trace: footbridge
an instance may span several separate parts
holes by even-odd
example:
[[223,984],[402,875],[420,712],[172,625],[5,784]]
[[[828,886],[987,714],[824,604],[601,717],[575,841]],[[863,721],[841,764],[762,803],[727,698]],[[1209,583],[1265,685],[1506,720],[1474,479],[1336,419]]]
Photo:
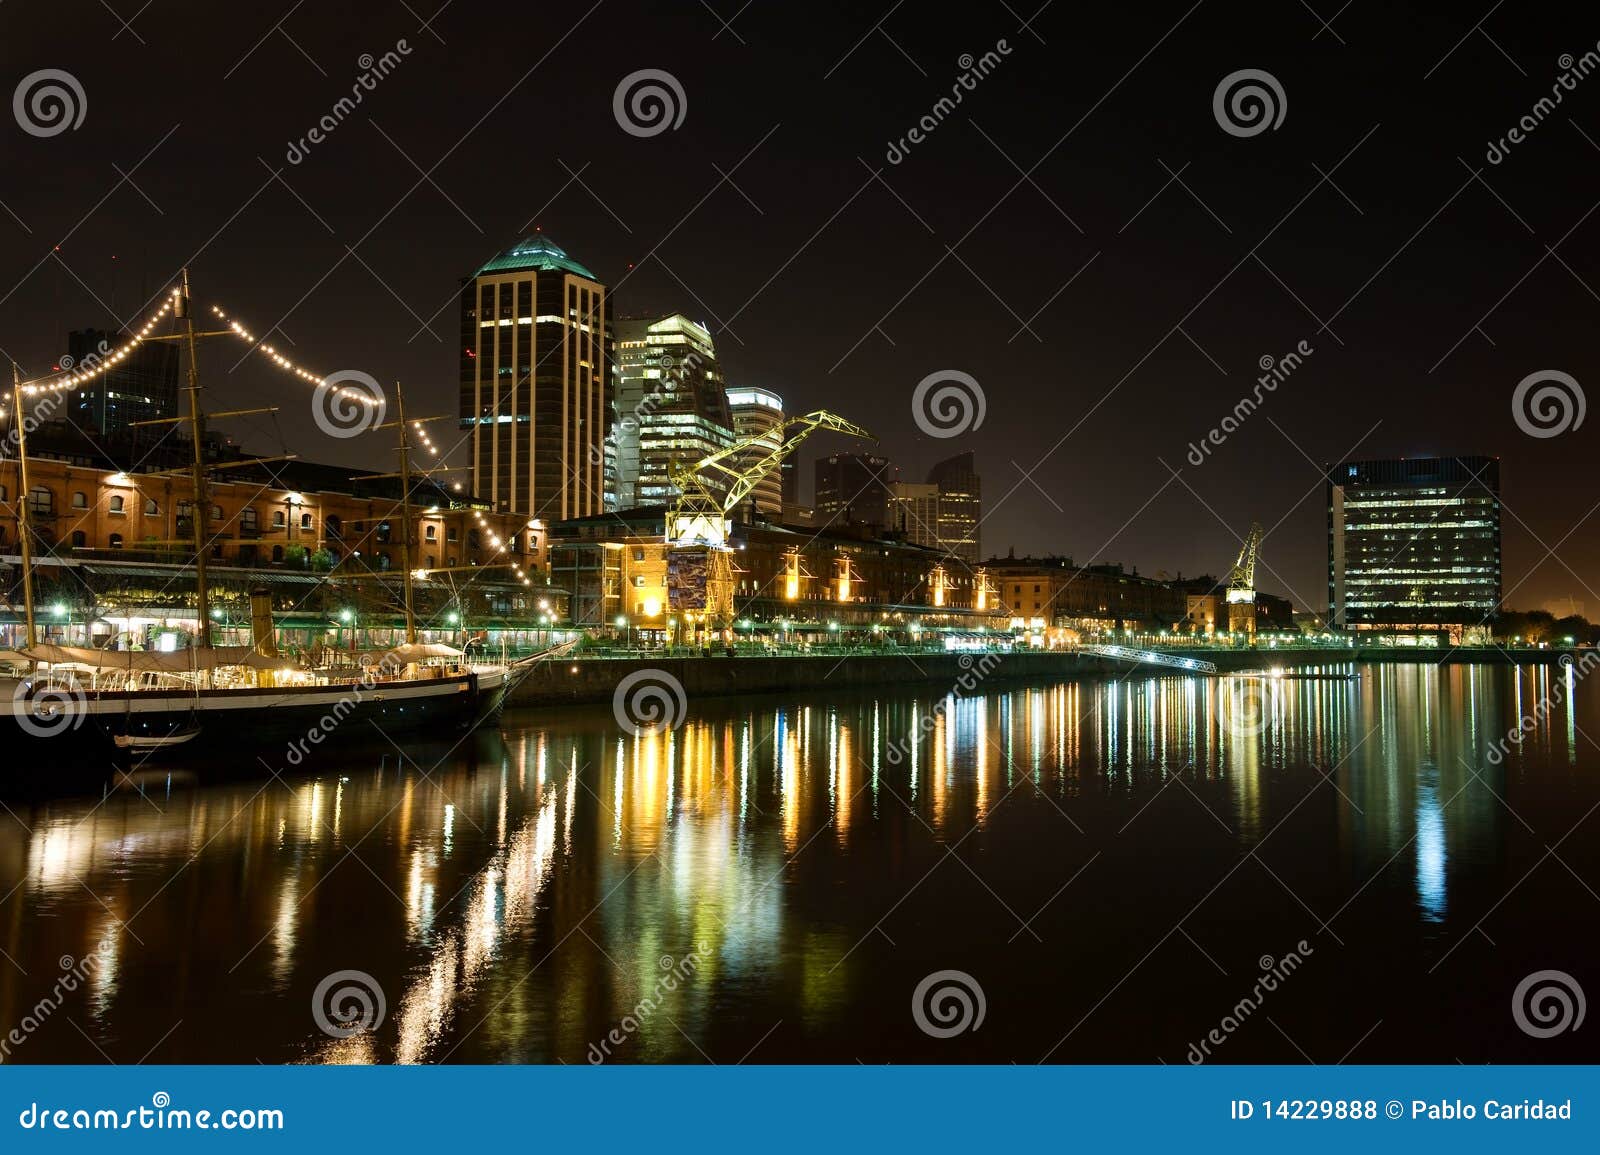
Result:
[[1195,673],[1214,675],[1218,673],[1218,667],[1212,662],[1155,651],[1115,645],[1099,644],[1081,644],[1076,647],[1078,651],[1118,660],[1165,667]]

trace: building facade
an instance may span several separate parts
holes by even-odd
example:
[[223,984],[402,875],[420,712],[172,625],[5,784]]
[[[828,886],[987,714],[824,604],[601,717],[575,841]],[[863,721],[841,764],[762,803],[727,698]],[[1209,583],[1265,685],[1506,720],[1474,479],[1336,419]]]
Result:
[[1146,633],[1167,632],[1184,621],[1190,609],[1185,591],[1170,582],[1126,572],[1120,564],[1078,566],[1068,557],[1049,556],[1041,558],[996,558],[985,562],[982,571],[993,585],[999,611],[1005,618],[1031,626],[1071,628],[1085,633],[1128,631]]
[[616,427],[612,440],[616,460],[615,509],[669,504],[680,494],[670,479],[676,471],[734,443],[733,420],[712,336],[706,327],[679,313],[660,318],[619,320],[615,324]]
[[1462,641],[1484,636],[1500,604],[1502,581],[1499,459],[1480,456],[1345,462],[1328,468],[1326,485],[1329,539],[1329,601],[1331,621],[1335,629],[1440,636]]
[[937,486],[939,495],[936,548],[970,565],[976,565],[981,557],[981,481],[976,471],[974,454],[970,451],[937,463],[928,473],[927,482]]
[[888,459],[865,453],[841,453],[819,458],[815,464],[815,484],[814,515],[817,526],[852,525],[882,530],[891,527],[890,488],[895,479],[893,467]]
[[939,488],[934,483],[891,482],[889,489],[889,528],[910,542],[933,549],[939,548]]
[[[127,431],[133,422],[158,420],[178,416],[180,351],[176,342],[147,342],[133,348],[118,364],[103,370],[71,394],[72,419],[81,429],[102,436]],[[87,329],[69,332],[68,340],[71,369],[82,374],[104,361],[107,354],[130,340],[128,332]]]
[[[19,608],[21,502],[33,531],[37,601],[46,626],[60,617],[87,624],[87,636],[170,627],[194,629],[194,506],[189,479],[152,461],[124,471],[65,452],[47,456],[28,454],[29,493],[20,495],[18,461],[0,459],[0,558],[11,606]],[[220,472],[208,485],[205,537],[216,625],[248,621],[249,589],[265,585],[286,617],[316,631],[343,625],[340,612],[348,609],[350,621],[392,631],[403,625],[400,591],[405,527],[398,481],[353,481],[348,467],[292,461],[242,465]],[[548,587],[545,577],[547,535],[541,522],[494,511],[425,482],[413,490],[410,565],[429,574],[417,581],[418,611],[430,628],[447,632],[464,621],[531,629],[540,613],[565,613],[565,595]],[[3,624],[15,634],[20,618],[14,609]],[[44,430],[37,436],[43,450],[52,440]]]
[[[727,395],[736,441],[757,439],[755,445],[741,455],[740,466],[749,467],[783,446],[785,412],[782,398],[767,390],[746,387],[727,389]],[[783,478],[780,466],[763,476],[757,483],[752,493],[752,503],[756,513],[774,519],[781,517],[783,501]]]
[[501,512],[551,520],[602,512],[605,492],[606,440],[613,404],[610,302],[606,286],[547,237],[537,233],[486,263],[465,281],[461,297],[460,428],[470,432],[471,489]]

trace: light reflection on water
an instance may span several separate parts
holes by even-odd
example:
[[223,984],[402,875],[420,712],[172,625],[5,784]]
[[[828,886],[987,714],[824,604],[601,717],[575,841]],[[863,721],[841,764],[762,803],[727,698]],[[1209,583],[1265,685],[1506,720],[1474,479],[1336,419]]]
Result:
[[[703,703],[677,731],[629,736],[602,710],[527,712],[425,775],[357,764],[315,779],[187,788],[23,808],[0,845],[0,941],[15,965],[0,969],[0,1025],[21,1019],[57,974],[61,955],[99,960],[87,993],[15,1050],[18,1061],[95,1061],[90,1042],[118,1060],[250,1062],[584,1061],[618,1023],[633,1023],[606,1055],[628,1061],[732,1061],[759,1045],[758,1059],[1037,1058],[1072,1024],[1086,1022],[1056,1059],[1150,1058],[1216,1013],[1206,987],[1234,988],[1198,958],[1158,956],[1141,974],[1146,1005],[1102,1013],[1096,1001],[1177,923],[1220,972],[1305,937],[1362,954],[1321,993],[1330,1022],[1300,1028],[1312,1040],[1345,1018],[1340,1000],[1371,997],[1372,974],[1425,974],[1526,869],[1528,849],[1558,838],[1595,798],[1597,694],[1565,668],[1380,666],[1354,679],[1174,679],[993,689],[963,697],[916,692]],[[918,977],[944,965],[987,975],[994,1020],[969,1051],[940,1050],[911,1026],[904,1004]],[[316,1031],[308,998],[322,976],[349,967],[369,973],[385,993],[388,1015],[376,1032],[336,1041]],[[1484,754],[1533,704],[1558,696],[1499,767]],[[1237,1045],[1230,1061],[1279,1058],[1266,1039]],[[694,973],[667,991],[660,976],[693,955]]]

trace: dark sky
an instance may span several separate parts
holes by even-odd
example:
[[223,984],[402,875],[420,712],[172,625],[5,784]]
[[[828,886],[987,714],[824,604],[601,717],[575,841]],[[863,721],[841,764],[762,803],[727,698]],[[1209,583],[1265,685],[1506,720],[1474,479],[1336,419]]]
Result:
[[[1112,6],[901,3],[700,3],[496,4],[438,1],[329,5],[18,1],[0,6],[6,92],[40,68],[70,71],[84,89],[86,112],[78,128],[39,138],[6,121],[0,181],[0,345],[33,375],[64,353],[67,329],[125,320],[187,260],[200,304],[222,303],[319,373],[352,368],[407,382],[412,408],[454,413],[457,280],[537,224],[612,286],[621,312],[686,311],[713,327],[730,383],[770,386],[796,408],[829,407],[868,426],[910,480],[943,456],[975,448],[985,483],[987,552],[1056,552],[1172,573],[1224,572],[1252,518],[1269,528],[1260,585],[1318,609],[1325,601],[1324,459],[1484,452],[1502,458],[1507,602],[1522,609],[1569,597],[1600,617],[1594,447],[1600,416],[1554,438],[1532,438],[1512,420],[1516,384],[1540,369],[1600,382],[1594,335],[1600,304],[1600,73],[1584,79],[1496,165],[1485,155],[1600,37],[1600,18],[1497,6],[1409,5],[1315,1]],[[212,408],[278,402],[287,446],[309,458],[387,462],[381,441],[330,442],[312,426],[308,385],[238,356],[230,343],[207,356]],[[910,405],[918,381],[950,368],[976,377],[988,404],[982,428],[945,440],[919,433]],[[671,72],[687,98],[681,126],[647,138],[624,133],[612,111],[618,82],[642,68]],[[1250,137],[1225,133],[1212,109],[1218,82],[1242,68],[1270,72],[1286,95],[1282,123]],[[1252,388],[1261,356],[1279,357],[1304,339],[1314,352],[1200,467],[1187,454]],[[380,55],[404,39],[410,55],[299,165],[285,154],[358,81],[362,54]],[[963,59],[1004,42],[1010,53],[897,165],[885,153],[959,81]],[[277,451],[270,422],[231,428],[259,451]]]

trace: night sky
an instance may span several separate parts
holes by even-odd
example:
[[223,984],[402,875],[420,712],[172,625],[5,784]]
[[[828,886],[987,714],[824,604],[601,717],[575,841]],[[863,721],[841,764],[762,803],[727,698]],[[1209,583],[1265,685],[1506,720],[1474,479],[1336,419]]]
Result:
[[[910,481],[942,457],[975,448],[985,488],[985,552],[1055,553],[1171,574],[1225,573],[1252,518],[1269,528],[1258,584],[1315,610],[1326,604],[1326,531],[1320,463],[1350,457],[1485,453],[1502,458],[1507,604],[1524,609],[1571,597],[1600,618],[1594,446],[1600,417],[1552,438],[1530,436],[1512,419],[1513,390],[1540,369],[1600,383],[1600,71],[1582,79],[1496,164],[1485,157],[1600,37],[1600,18],[1495,4],[1255,3],[1121,6],[871,3],[480,4],[469,0],[329,5],[15,0],[0,7],[6,92],[41,68],[71,72],[86,97],[82,125],[48,137],[0,126],[0,347],[36,376],[65,352],[67,330],[127,321],[188,262],[200,305],[221,304],[318,373],[354,368],[407,383],[410,409],[455,413],[458,279],[538,225],[611,286],[620,314],[685,311],[713,328],[729,384],[771,387],[794,409],[831,408],[871,428]],[[330,442],[312,424],[308,388],[226,342],[205,358],[211,408],[280,403],[281,441],[308,458],[378,466],[393,459],[380,439]],[[939,369],[971,373],[987,399],[982,428],[949,439],[924,435],[912,420],[912,390]],[[619,81],[642,68],[668,71],[686,94],[682,124],[647,138],[624,132],[612,110]],[[1249,136],[1224,132],[1212,105],[1219,81],[1242,68],[1269,72],[1285,93],[1282,123]],[[1200,467],[1187,454],[1253,388],[1262,356],[1280,357],[1304,340],[1313,352]],[[285,156],[378,57],[405,41],[399,65],[298,165]],[[1005,44],[996,66],[897,164],[885,156],[983,54]],[[225,426],[252,450],[281,453],[279,429],[262,420]]]

